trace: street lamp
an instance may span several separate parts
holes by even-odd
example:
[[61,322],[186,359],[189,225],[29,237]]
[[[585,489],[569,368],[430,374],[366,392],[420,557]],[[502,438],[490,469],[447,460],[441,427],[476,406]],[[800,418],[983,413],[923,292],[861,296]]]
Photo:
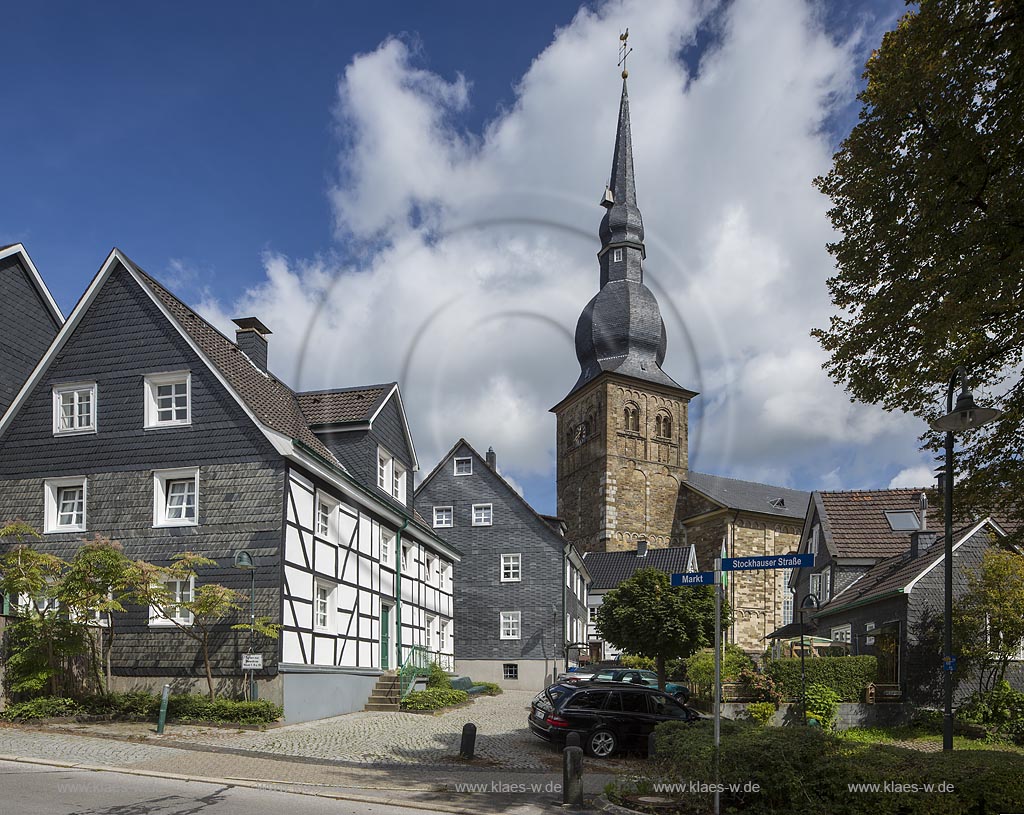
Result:
[[[944,500],[945,539],[944,554],[944,678],[943,751],[953,751],[953,714],[952,710],[953,690],[952,672],[955,667],[952,651],[952,624],[953,540],[952,531],[954,464],[954,433],[979,427],[998,418],[1002,412],[993,408],[978,407],[967,385],[965,370],[962,366],[956,369],[950,379],[947,391],[947,414],[931,423],[932,429],[945,433]],[[954,407],[952,394],[958,380],[962,390]]]
[[[250,640],[249,653],[255,653],[255,581],[256,565],[255,556],[247,550],[242,550],[235,553],[234,564],[236,568],[249,571],[251,580],[250,591],[250,609],[251,613],[250,628]],[[257,691],[255,671],[250,670],[249,697],[250,701],[257,701]]]
[[807,725],[805,658],[805,635],[804,614],[805,610],[810,609],[817,610],[820,604],[816,595],[812,594],[808,594],[802,600],[799,608],[801,632],[801,707],[803,719],[803,725]]

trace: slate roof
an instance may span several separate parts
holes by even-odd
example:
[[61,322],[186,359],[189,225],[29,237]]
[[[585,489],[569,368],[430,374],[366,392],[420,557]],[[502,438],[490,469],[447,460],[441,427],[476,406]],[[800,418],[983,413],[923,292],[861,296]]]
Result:
[[[886,558],[909,549],[910,531],[896,532],[892,530],[885,515],[886,511],[919,511],[919,497],[925,488],[827,492],[814,493],[827,545],[833,556],[843,558]],[[928,511],[928,529],[941,530],[943,526],[941,508],[933,506]]]
[[295,393],[273,375],[259,370],[236,345],[212,325],[193,311],[148,274],[132,263],[133,269],[196,344],[211,361],[256,417],[267,426],[290,438],[297,439],[322,457],[341,466],[330,451],[311,430]]
[[794,519],[804,519],[811,496],[808,492],[691,471],[687,473],[685,484],[714,501],[728,508]]
[[[943,557],[943,531],[928,530],[936,535],[935,541],[915,558],[910,558],[908,549],[878,562],[843,591],[837,594],[819,610],[818,615],[826,615],[855,603],[865,603],[902,590],[918,576],[927,570],[937,559]],[[958,545],[977,524],[953,530],[954,546]],[[974,534],[986,534],[986,528],[982,527]]]
[[638,557],[635,550],[608,552],[589,552],[584,554],[584,562],[592,576],[591,590],[613,589],[641,568],[656,568],[668,574],[685,572],[690,548],[690,547],[648,548],[646,557]]
[[296,394],[300,408],[311,425],[343,424],[369,421],[384,402],[396,383],[387,383],[378,385],[319,391],[300,392]]

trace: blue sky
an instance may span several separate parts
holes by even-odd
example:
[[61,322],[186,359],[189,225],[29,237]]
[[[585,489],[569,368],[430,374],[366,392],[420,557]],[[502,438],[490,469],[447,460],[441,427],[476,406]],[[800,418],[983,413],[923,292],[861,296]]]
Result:
[[666,368],[680,382],[703,392],[694,405],[694,465],[702,470],[808,488],[874,487],[923,478],[929,462],[918,453],[913,424],[849,402],[820,371],[821,355],[807,333],[829,317],[826,202],[809,185],[853,122],[863,61],[904,8],[900,2],[820,3],[780,0],[767,13],[762,3],[610,2],[606,3],[409,3],[21,4],[6,10],[4,98],[13,114],[0,132],[0,155],[8,188],[0,201],[0,243],[23,241],[66,313],[114,244],[221,325],[244,312],[257,314],[273,328],[271,363],[284,378],[304,388],[402,379],[425,470],[461,435],[483,450],[493,443],[505,471],[540,509],[553,512],[553,420],[546,411],[572,385],[578,369],[567,337],[596,286],[597,198],[608,174],[619,85],[615,60],[617,32],[629,24],[634,48],[630,81],[640,203],[649,231],[648,281],[661,301],[671,343]]

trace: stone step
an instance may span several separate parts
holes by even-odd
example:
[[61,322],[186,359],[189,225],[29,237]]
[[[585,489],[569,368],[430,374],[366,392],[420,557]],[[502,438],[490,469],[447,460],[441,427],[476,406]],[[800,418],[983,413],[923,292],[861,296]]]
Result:
[[372,692],[368,699],[368,702],[377,703],[398,703],[399,699],[397,695],[380,694]]
[[368,702],[363,710],[371,712],[398,712],[400,708],[398,703],[386,703]]

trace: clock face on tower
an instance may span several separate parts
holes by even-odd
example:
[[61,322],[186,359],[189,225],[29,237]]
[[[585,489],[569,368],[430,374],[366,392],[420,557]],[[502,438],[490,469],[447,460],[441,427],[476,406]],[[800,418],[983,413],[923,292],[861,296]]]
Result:
[[582,422],[574,427],[572,436],[575,445],[581,445],[588,439],[588,428],[586,422]]

